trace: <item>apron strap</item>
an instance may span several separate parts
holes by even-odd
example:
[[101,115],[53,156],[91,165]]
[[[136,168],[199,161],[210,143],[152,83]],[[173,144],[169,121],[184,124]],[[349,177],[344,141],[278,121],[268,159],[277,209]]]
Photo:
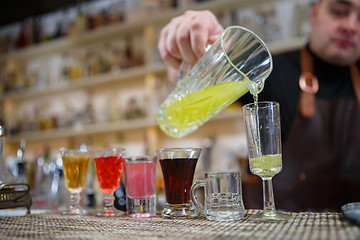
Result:
[[300,112],[303,117],[310,118],[314,116],[315,112],[315,95],[319,89],[319,85],[317,77],[312,73],[314,72],[313,65],[313,60],[310,54],[306,49],[307,48],[302,48],[300,52],[300,56],[301,68],[302,72],[299,79],[299,85],[301,90],[300,94],[299,103],[298,107]]
[[358,104],[360,105],[360,76],[359,69],[356,64],[352,64],[350,68],[351,72],[352,82],[354,89],[355,94],[357,99]]
[[[314,74],[313,61],[312,57],[305,47],[300,50],[300,54],[301,70],[302,72],[299,79],[299,85],[301,90],[300,93],[299,103],[298,107],[300,112],[303,117],[310,118],[314,117],[315,111],[315,95],[319,88],[319,83],[317,78]],[[357,101],[360,106],[360,76],[359,69],[355,63],[350,66],[352,82],[357,100]]]

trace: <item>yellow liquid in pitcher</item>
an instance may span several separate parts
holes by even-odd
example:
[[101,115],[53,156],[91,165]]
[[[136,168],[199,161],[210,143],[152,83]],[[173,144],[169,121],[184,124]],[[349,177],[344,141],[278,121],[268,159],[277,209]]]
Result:
[[243,80],[223,83],[204,88],[197,92],[192,92],[184,96],[171,99],[163,103],[160,107],[157,118],[160,128],[168,135],[175,138],[180,138],[192,132],[205,122],[242,96],[249,90],[247,85],[252,83],[248,78]]

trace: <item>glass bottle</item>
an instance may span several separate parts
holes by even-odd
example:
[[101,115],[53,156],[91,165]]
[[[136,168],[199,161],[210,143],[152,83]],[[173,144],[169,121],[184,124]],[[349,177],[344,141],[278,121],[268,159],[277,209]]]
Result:
[[5,136],[5,131],[3,127],[1,125],[0,128],[0,188],[3,189],[2,186],[4,184],[11,184],[16,183],[16,179],[13,177],[7,169],[7,168],[5,164],[4,154]]
[[17,151],[17,182],[20,183],[27,183],[28,181],[27,182],[26,164],[24,160],[25,141],[23,138],[20,142],[20,145]]

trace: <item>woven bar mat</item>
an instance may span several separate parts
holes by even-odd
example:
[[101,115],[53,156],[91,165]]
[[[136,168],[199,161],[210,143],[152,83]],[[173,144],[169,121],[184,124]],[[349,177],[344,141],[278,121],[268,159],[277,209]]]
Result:
[[113,218],[104,218],[92,216],[66,216],[59,213],[51,213],[30,215],[19,217],[4,217],[0,218],[0,239],[4,240],[11,239],[69,239],[73,240],[82,239],[127,239],[174,239],[178,240],[183,239],[197,239],[201,240],[222,239],[327,239],[360,239],[360,228],[347,222],[340,213],[292,213],[292,217],[290,221],[286,222],[268,223],[256,223],[248,219],[249,215],[254,213],[254,210],[249,210],[246,215],[242,220],[229,222],[220,222],[210,221],[200,217],[196,219],[178,220],[171,220],[158,217],[143,219],[137,219],[124,216]]

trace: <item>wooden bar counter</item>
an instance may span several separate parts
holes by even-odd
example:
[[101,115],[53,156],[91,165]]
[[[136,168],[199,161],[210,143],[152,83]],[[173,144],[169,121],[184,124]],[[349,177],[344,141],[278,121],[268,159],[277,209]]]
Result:
[[111,218],[96,217],[91,215],[79,216],[69,216],[54,212],[12,217],[0,217],[0,240],[13,239],[68,239],[72,240],[83,239],[94,239],[99,240],[104,239],[108,240],[113,239],[174,239],[178,240],[183,239],[215,240],[224,239],[321,239],[327,240],[336,239],[352,240],[350,239],[360,239],[360,228],[348,222],[342,213],[314,213],[310,212],[296,213],[291,213],[292,217],[290,221],[286,222],[258,223],[248,219],[250,215],[256,213],[258,210],[248,210],[246,215],[242,220],[227,222],[218,222],[206,220],[203,216],[195,219],[177,220],[164,219],[159,216],[153,218],[141,219],[131,218],[124,215],[119,217]]

